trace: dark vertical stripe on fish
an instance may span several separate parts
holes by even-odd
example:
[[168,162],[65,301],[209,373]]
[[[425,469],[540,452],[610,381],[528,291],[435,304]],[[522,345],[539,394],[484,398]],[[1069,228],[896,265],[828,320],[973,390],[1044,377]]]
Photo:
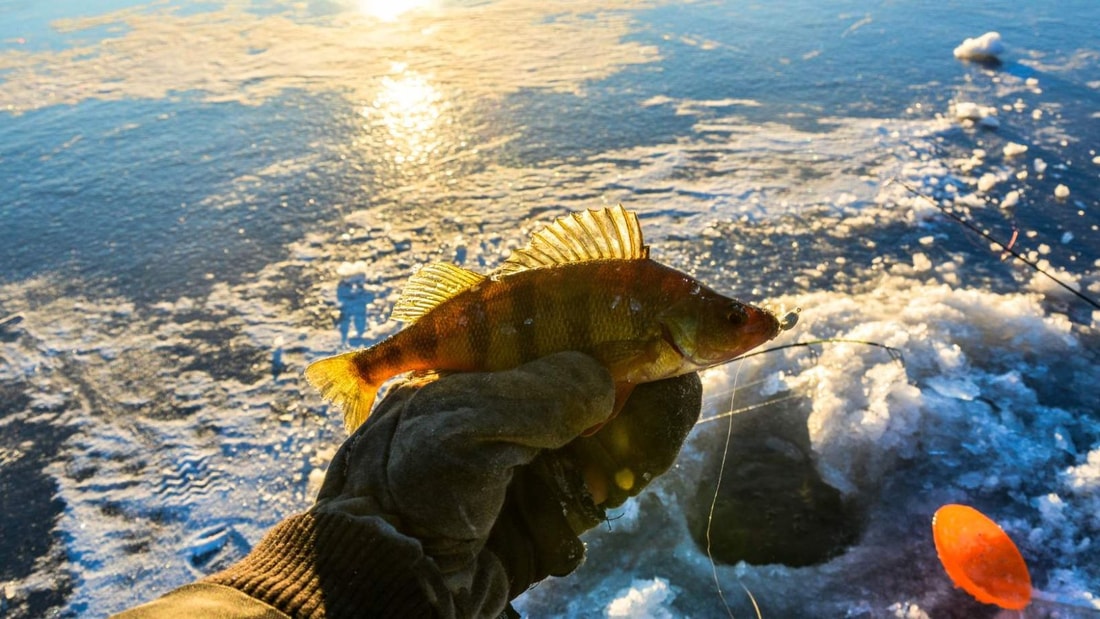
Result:
[[388,376],[393,374],[395,369],[403,367],[405,358],[402,348],[394,344],[392,340],[386,340],[377,345],[377,351],[373,348],[367,349],[354,357],[355,363],[361,377],[368,383],[376,384],[381,382],[378,376]]
[[[494,364],[494,360],[489,357],[489,353],[492,342],[492,321],[487,316],[487,307],[490,290],[485,286],[475,292],[476,298],[465,308],[464,312],[466,335],[471,356],[470,361],[477,366],[492,370],[497,368]],[[498,304],[501,298],[506,298],[508,295],[497,295]]]
[[539,356],[539,349],[535,331],[538,327],[535,322],[536,314],[537,289],[533,278],[523,278],[517,280],[516,285],[513,289],[510,320],[516,331],[516,336],[517,351],[520,363],[534,359]]
[[440,339],[441,334],[440,331],[443,327],[438,321],[433,321],[429,323],[427,321],[422,328],[415,329],[411,335],[411,341],[408,346],[413,351],[421,357],[426,359],[437,358],[439,353]]
[[564,319],[566,339],[570,348],[577,349],[588,349],[592,343],[592,316],[589,312],[581,310],[587,306],[587,298],[582,297],[571,307],[565,307],[561,308]]

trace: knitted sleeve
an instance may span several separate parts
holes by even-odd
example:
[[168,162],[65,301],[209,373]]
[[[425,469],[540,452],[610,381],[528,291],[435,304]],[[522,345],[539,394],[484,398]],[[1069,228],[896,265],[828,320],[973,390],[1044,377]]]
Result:
[[454,617],[453,602],[432,560],[424,554],[420,542],[401,534],[381,518],[337,513],[311,512],[290,517],[274,527],[244,560],[201,581],[234,588],[295,618],[390,617]]

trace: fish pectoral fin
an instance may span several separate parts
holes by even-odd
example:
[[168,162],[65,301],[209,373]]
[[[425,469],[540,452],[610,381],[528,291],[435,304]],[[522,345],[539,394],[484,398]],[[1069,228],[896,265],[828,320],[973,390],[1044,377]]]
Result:
[[466,290],[476,286],[486,279],[485,276],[452,264],[441,262],[427,264],[414,274],[407,283],[391,314],[391,319],[407,322],[414,322],[440,304]]
[[611,372],[613,376],[623,376],[639,364],[651,363],[659,357],[659,340],[619,340],[600,343],[593,347],[593,356],[604,364]]
[[589,210],[560,217],[551,224],[534,234],[528,245],[513,252],[501,267],[493,274],[497,277],[513,273],[565,264],[601,260],[641,260],[649,258],[649,251],[644,242],[637,214],[627,210],[620,205],[599,210]]
[[368,418],[379,387],[363,379],[353,359],[355,351],[315,361],[305,369],[305,375],[310,384],[319,390],[323,398],[342,410],[344,415],[344,425],[350,435]]

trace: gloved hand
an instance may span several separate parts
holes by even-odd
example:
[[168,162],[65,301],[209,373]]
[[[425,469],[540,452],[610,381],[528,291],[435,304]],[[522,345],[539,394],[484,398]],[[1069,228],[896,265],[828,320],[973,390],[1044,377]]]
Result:
[[[392,389],[364,425],[342,445],[331,464],[314,509],[299,517],[308,520],[280,533],[277,528],[234,574],[232,568],[211,581],[235,587],[284,610],[270,579],[249,580],[254,569],[293,571],[295,562],[282,558],[307,542],[315,591],[319,590],[327,617],[415,610],[409,581],[435,613],[460,616],[495,616],[514,598],[543,577],[571,573],[584,559],[584,547],[577,535],[603,521],[603,507],[622,504],[670,466],[699,414],[702,388],[695,374],[638,386],[620,413],[591,437],[578,437],[586,429],[609,419],[615,394],[608,372],[598,362],[580,353],[558,353],[508,371],[448,375],[428,384],[408,383]],[[283,592],[283,599],[309,595]]]

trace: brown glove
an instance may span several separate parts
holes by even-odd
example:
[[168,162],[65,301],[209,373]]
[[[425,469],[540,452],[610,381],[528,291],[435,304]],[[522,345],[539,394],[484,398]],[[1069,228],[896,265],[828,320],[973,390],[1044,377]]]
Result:
[[[618,416],[591,437],[578,438],[580,433],[611,416],[614,392],[608,373],[599,363],[580,353],[558,353],[508,371],[449,375],[425,385],[411,383],[394,388],[364,425],[344,443],[333,460],[314,508],[282,531],[278,528],[240,565],[209,580],[243,590],[293,616],[307,614],[278,602],[280,583],[253,575],[257,569],[291,574],[299,569],[283,557],[301,554],[312,567],[297,578],[312,582],[311,591],[324,600],[318,607],[330,617],[410,612],[430,608],[440,615],[495,616],[516,596],[547,575],[564,575],[577,568],[585,554],[577,535],[603,520],[603,511],[587,489],[586,481],[605,505],[618,505],[670,466],[699,412],[702,390],[695,374],[638,387]],[[283,600],[310,597],[282,592]],[[311,545],[305,553],[296,550],[297,543]]]

